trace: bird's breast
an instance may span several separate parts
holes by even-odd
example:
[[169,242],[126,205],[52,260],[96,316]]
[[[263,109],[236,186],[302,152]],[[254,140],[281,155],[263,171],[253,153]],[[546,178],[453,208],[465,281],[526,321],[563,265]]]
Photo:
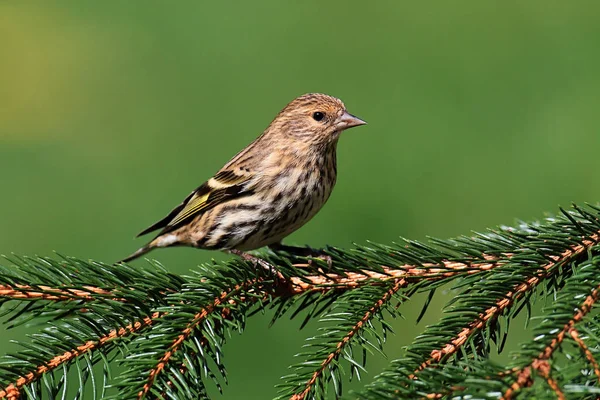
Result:
[[[267,209],[268,217],[275,226],[274,230],[279,231],[286,235],[296,230],[314,216],[321,208],[329,198],[336,181],[336,170],[333,161],[323,160],[323,162],[316,162],[300,167],[293,168],[277,177],[274,187],[271,206]],[[270,203],[270,199],[265,199],[265,203]]]
[[[239,205],[234,209],[230,209],[217,219],[218,231],[235,233],[229,237],[226,247],[247,250],[253,249],[278,242],[299,228],[311,219],[322,207],[329,198],[335,184],[336,179],[335,158],[328,157],[306,164],[301,165],[294,163],[287,165],[280,165],[277,174],[272,171],[263,171],[262,175],[257,176],[253,184],[254,195],[239,199]],[[215,233],[214,238],[222,235]]]

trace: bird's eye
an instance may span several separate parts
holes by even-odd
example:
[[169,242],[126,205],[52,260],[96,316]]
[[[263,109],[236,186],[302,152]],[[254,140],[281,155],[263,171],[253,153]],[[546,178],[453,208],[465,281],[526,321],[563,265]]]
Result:
[[326,115],[322,112],[314,112],[312,116],[314,120],[319,121],[323,120],[325,116]]

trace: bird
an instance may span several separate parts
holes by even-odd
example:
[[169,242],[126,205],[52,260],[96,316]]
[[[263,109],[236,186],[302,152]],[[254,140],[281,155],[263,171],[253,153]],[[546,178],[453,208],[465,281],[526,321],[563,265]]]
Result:
[[127,263],[157,248],[184,246],[229,252],[247,260],[258,261],[248,251],[267,246],[275,251],[283,250],[303,254],[302,248],[282,245],[282,240],[312,219],[328,200],[336,182],[337,173],[336,152],[339,137],[344,130],[367,124],[363,120],[347,112],[345,105],[340,99],[322,93],[309,93],[297,97],[283,108],[258,138],[238,153],[213,176],[193,191],[166,216],[138,234],[137,237],[159,231],[151,241],[117,263]]

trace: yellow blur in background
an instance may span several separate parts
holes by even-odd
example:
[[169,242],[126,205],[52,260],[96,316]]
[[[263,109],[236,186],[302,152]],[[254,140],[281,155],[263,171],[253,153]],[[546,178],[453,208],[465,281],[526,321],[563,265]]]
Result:
[[[426,235],[447,238],[521,220],[537,219],[561,205],[599,201],[598,158],[600,147],[600,4],[592,1],[466,2],[409,3],[396,1],[214,2],[184,1],[104,2],[75,0],[60,2],[0,2],[0,253],[53,256],[53,252],[110,263],[130,253],[145,242],[132,236],[161,217],[263,131],[278,111],[297,95],[317,91],[340,97],[351,112],[368,121],[369,126],[344,133],[338,148],[338,184],[325,208],[308,225],[288,238],[287,244],[349,247],[354,243],[397,241],[399,236],[423,240]],[[277,383],[307,337],[315,332],[316,323],[299,332],[300,321],[281,320],[269,329],[269,315],[250,318],[245,335],[232,337],[225,350],[230,382],[223,398],[265,399],[275,396]],[[429,322],[436,321],[452,292],[438,294],[424,321],[414,324],[421,305],[417,300],[403,312],[405,319],[394,322],[396,335],[387,346],[391,359]],[[228,259],[226,255],[191,249],[169,249],[150,253],[171,271],[183,274],[211,258]],[[33,330],[19,329],[1,333],[0,354],[18,349],[7,341]],[[365,381],[387,365],[385,358],[371,356]]]

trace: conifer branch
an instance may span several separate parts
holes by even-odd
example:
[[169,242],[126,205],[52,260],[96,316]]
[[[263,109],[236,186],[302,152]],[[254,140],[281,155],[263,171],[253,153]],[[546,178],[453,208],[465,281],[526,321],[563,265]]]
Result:
[[289,400],[304,400],[312,390],[318,379],[333,360],[337,358],[353,338],[374,315],[381,310],[382,306],[388,302],[399,290],[407,285],[408,281],[404,279],[397,279],[392,287],[383,294],[376,302],[339,342],[336,345],[334,351],[328,354],[319,367],[310,378],[301,392],[293,395]]
[[[333,289],[340,290],[350,290],[366,284],[379,285],[389,281],[396,281],[400,279],[415,282],[423,279],[438,280],[449,278],[459,275],[470,275],[489,270],[501,265],[493,258],[482,253],[480,257],[485,257],[490,262],[461,262],[442,260],[438,264],[426,263],[419,265],[406,264],[392,267],[386,266],[379,266],[382,272],[378,272],[368,269],[364,269],[357,272],[349,272],[342,275],[328,273],[320,275],[311,275],[300,277],[290,277],[289,281],[291,289],[291,294],[302,294],[310,291],[325,292]],[[301,268],[310,266],[310,264],[293,264],[294,267]],[[282,293],[287,293],[286,289]]]
[[586,314],[588,314],[600,296],[600,286],[598,286],[585,299],[573,316],[563,328],[557,332],[551,341],[536,358],[534,358],[530,364],[516,371],[516,380],[504,393],[501,399],[506,400],[512,399],[519,390],[532,384],[533,380],[531,377],[532,370],[536,370],[545,378],[549,385],[556,393],[558,397],[564,399],[564,395],[554,380],[550,376],[550,365],[548,361],[560,346],[566,335],[574,328],[577,323],[581,322]]
[[534,362],[531,367],[536,370],[540,376],[544,378],[549,387],[553,390],[558,400],[566,400],[565,396],[558,384],[556,380],[552,377],[550,373],[551,371],[551,367],[549,362],[544,360],[545,361]]
[[595,233],[588,239],[584,239],[581,244],[564,251],[560,256],[548,256],[553,260],[544,265],[536,275],[519,284],[513,289],[509,291],[497,301],[495,305],[489,308],[482,313],[466,327],[453,339],[441,349],[432,351],[429,359],[425,360],[414,372],[410,379],[415,377],[420,371],[435,363],[439,363],[444,359],[456,353],[475,333],[483,328],[491,320],[498,318],[509,306],[535,288],[550,273],[552,269],[558,265],[563,265],[583,253],[587,252],[590,248],[598,243],[599,233]]
[[575,327],[571,327],[568,332],[574,340],[584,353],[586,358],[593,368],[594,372],[598,379],[600,384],[600,367],[598,363],[594,357],[592,353],[581,337],[578,331]]
[[27,285],[17,285],[13,286],[7,285],[0,285],[0,297],[8,298],[16,300],[28,300],[37,299],[55,301],[80,300],[87,301],[91,301],[97,298],[93,295],[103,295],[110,297],[112,292],[97,287],[89,286],[85,286],[81,289],[73,288],[68,288],[62,289],[43,285],[35,287]]
[[15,399],[20,397],[20,391],[22,387],[29,384],[39,377],[82,355],[99,349],[110,341],[128,335],[135,333],[152,324],[157,319],[161,317],[160,313],[154,313],[153,315],[145,317],[142,319],[117,330],[116,329],[101,337],[95,341],[89,341],[62,354],[56,356],[43,365],[39,365],[36,370],[18,378],[15,382],[10,384],[3,389],[0,389],[0,398]]
[[[215,298],[213,302],[195,314],[191,320],[159,360],[155,367],[149,371],[147,381],[138,395],[138,398],[141,399],[145,397],[151,389],[154,382],[158,375],[166,368],[173,356],[181,347],[183,343],[194,331],[200,325],[205,321],[207,317],[215,311],[218,307],[226,302],[229,298],[258,283],[261,279],[259,278],[254,278],[240,284],[236,285],[229,290],[223,291],[219,297]],[[183,372],[187,371],[186,367]]]
[[[423,313],[436,289],[450,282],[460,293],[449,303],[440,322],[430,326],[408,347],[405,358],[394,361],[359,397],[371,400],[389,397],[443,398],[453,394],[486,397],[491,393],[505,394],[509,398],[543,388],[561,399],[576,390],[591,393],[600,383],[600,368],[593,354],[600,345],[600,317],[586,317],[600,293],[600,209],[592,207],[576,209],[541,223],[527,224],[445,241],[433,239],[428,243],[405,241],[403,245],[359,247],[349,250],[329,248],[324,251],[334,260],[331,268],[322,262],[269,253],[260,255],[277,273],[255,268],[252,263],[239,260],[200,266],[192,277],[169,274],[156,263],[153,269],[108,265],[65,258],[58,262],[49,259],[17,258],[10,267],[0,266],[0,303],[11,327],[36,318],[48,321],[41,333],[33,335],[20,353],[0,361],[1,398],[40,397],[45,389],[50,397],[65,397],[67,373],[76,369],[82,386],[89,380],[94,386],[94,363],[120,362],[125,372],[102,383],[102,398],[206,398],[205,382],[212,380],[217,388],[226,375],[222,348],[231,332],[243,332],[246,318],[269,307],[274,310],[273,322],[288,312],[291,318],[319,319],[319,334],[308,341],[302,363],[293,366],[294,374],[284,377],[280,399],[326,399],[332,386],[336,396],[342,396],[342,362],[349,365],[351,379],[364,370],[367,352],[383,352],[390,326],[385,318],[399,316],[399,307],[415,293],[429,293]],[[511,369],[491,363],[487,357],[492,342],[501,350],[508,331],[508,322],[522,309],[551,296],[553,309],[546,312],[535,340],[519,353],[517,367]],[[554,353],[566,339],[590,368],[554,368]],[[537,375],[544,379],[545,385],[532,385]],[[119,393],[105,394],[108,385]],[[539,337],[553,341],[540,346]],[[126,357],[115,361],[118,351]]]

